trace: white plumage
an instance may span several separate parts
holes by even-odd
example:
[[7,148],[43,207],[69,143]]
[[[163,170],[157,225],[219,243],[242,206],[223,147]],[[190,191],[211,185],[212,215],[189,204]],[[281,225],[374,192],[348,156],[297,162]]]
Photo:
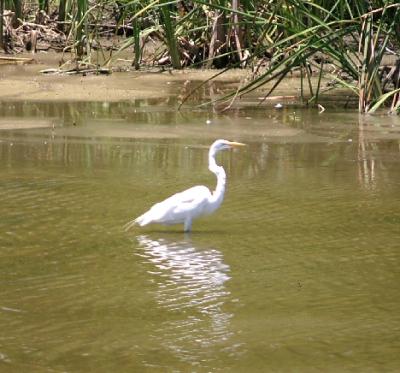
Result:
[[217,185],[215,191],[211,192],[206,186],[195,186],[184,191],[173,195],[161,202],[155,204],[146,212],[142,215],[126,224],[125,229],[129,229],[134,225],[145,226],[152,223],[168,225],[184,223],[184,232],[191,231],[192,221],[199,216],[211,214],[221,205],[224,196],[226,180],[226,173],[222,166],[217,165],[215,159],[216,154],[222,150],[234,147],[244,146],[244,144],[220,139],[214,142],[209,149],[209,170],[217,176]]

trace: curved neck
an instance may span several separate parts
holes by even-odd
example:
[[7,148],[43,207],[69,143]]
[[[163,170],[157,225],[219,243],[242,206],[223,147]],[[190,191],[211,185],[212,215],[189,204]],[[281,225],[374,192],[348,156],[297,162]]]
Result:
[[226,174],[224,168],[221,166],[217,165],[215,158],[216,152],[211,149],[210,148],[209,157],[209,170],[215,174],[217,178],[217,185],[215,190],[212,194],[212,202],[216,204],[216,208],[222,203],[224,195],[226,182]]

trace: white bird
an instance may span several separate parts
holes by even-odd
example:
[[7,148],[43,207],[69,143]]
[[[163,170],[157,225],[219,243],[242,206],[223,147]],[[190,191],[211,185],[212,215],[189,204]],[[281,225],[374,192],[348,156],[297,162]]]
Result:
[[184,223],[184,232],[191,232],[192,223],[195,218],[204,215],[209,215],[219,208],[223,200],[225,190],[226,178],[226,174],[224,168],[216,164],[215,156],[219,151],[236,147],[246,146],[245,144],[219,139],[214,142],[210,147],[208,156],[209,162],[209,170],[215,174],[217,178],[217,185],[215,191],[211,192],[206,186],[201,185],[190,188],[182,192],[175,194],[161,202],[155,204],[144,214],[129,222],[124,227],[126,231],[136,224],[142,227],[152,223],[168,225]]

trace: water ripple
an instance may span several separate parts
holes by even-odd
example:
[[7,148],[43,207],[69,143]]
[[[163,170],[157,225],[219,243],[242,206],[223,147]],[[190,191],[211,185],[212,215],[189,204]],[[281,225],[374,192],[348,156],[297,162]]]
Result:
[[177,241],[171,241],[163,238],[155,240],[146,236],[137,236],[141,250],[137,254],[144,260],[144,264],[151,265],[147,272],[152,279],[156,278],[157,286],[154,291],[154,296],[162,314],[167,312],[169,315],[159,328],[156,338],[160,340],[160,345],[164,346],[180,360],[194,364],[201,361],[205,364],[213,360],[217,353],[232,353],[232,348],[237,349],[238,344],[233,342],[234,336],[230,323],[233,315],[224,310],[225,303],[229,301],[231,297],[230,291],[226,289],[225,285],[229,278],[230,266],[224,263],[222,253],[218,250],[211,248],[204,249],[195,247],[191,240]]

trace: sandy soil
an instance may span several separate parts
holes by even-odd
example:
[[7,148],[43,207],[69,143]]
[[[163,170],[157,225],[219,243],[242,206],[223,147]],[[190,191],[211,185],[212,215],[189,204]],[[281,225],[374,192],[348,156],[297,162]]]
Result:
[[[15,100],[44,101],[128,101],[140,98],[154,98],[176,94],[176,87],[172,90],[170,86],[172,82],[198,81],[206,79],[216,74],[216,70],[203,70],[163,71],[156,69],[149,71],[115,72],[110,75],[56,75],[40,74],[41,69],[58,68],[61,55],[56,53],[39,53],[35,55],[17,56],[34,58],[34,62],[30,64],[0,64],[0,100],[6,101]],[[234,70],[217,78],[218,80],[238,82],[246,76],[247,72],[240,70]]]

